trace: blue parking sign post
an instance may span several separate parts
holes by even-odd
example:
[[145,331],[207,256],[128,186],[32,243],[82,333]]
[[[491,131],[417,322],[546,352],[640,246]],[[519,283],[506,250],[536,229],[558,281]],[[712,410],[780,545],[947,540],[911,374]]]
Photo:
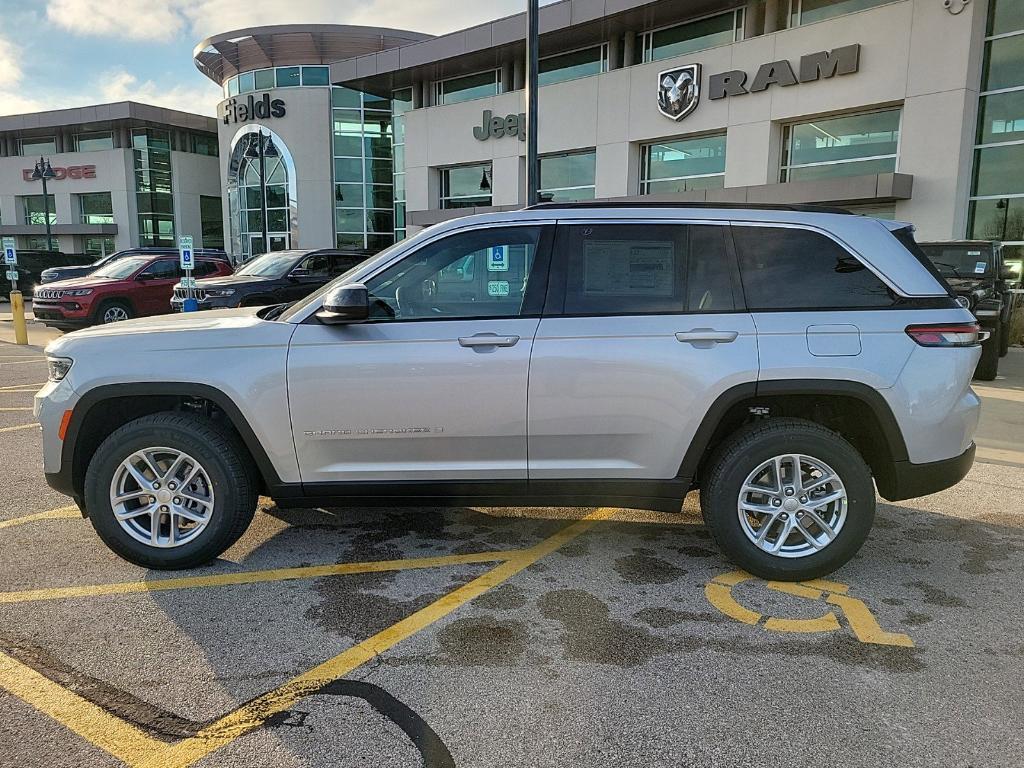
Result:
[[193,237],[188,235],[181,235],[178,239],[180,266],[185,273],[186,297],[182,306],[183,312],[198,311],[198,302],[195,297],[193,276],[194,260]]

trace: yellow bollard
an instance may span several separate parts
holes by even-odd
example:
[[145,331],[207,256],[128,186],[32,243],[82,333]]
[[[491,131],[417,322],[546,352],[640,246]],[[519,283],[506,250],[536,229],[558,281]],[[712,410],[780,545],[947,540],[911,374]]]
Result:
[[12,316],[16,343],[20,345],[28,345],[28,340],[26,322],[24,312],[24,305],[22,293],[16,289],[10,292],[10,299],[12,311]]

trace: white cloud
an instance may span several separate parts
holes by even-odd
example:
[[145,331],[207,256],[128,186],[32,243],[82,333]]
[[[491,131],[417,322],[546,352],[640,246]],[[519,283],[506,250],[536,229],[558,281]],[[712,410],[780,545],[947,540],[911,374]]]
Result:
[[42,100],[26,96],[22,93],[23,73],[20,63],[22,56],[22,52],[19,46],[3,36],[0,36],[0,108],[3,114],[16,114],[37,111],[47,108]]
[[101,103],[121,101],[135,101],[178,110],[214,116],[217,102],[223,97],[220,89],[215,84],[204,79],[197,85],[176,85],[169,87],[161,86],[151,80],[140,81],[136,76],[122,69],[107,71],[100,77],[101,85],[98,93],[89,95],[83,103]]
[[170,41],[184,30],[186,21],[181,12],[181,2],[174,0],[160,3],[149,0],[118,0],[114,3],[107,0],[49,0],[46,9],[48,20],[74,33],[140,40]]

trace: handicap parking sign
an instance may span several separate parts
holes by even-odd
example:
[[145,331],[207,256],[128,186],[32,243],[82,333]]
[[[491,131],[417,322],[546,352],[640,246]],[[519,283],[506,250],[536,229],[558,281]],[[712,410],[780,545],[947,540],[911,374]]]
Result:
[[488,264],[488,271],[509,271],[508,252],[508,246],[495,246],[490,249]]
[[190,270],[194,267],[193,237],[184,235],[179,237],[179,243],[178,241],[181,268],[185,270]]
[[3,238],[4,264],[11,265],[17,264],[17,256],[14,238],[8,237]]

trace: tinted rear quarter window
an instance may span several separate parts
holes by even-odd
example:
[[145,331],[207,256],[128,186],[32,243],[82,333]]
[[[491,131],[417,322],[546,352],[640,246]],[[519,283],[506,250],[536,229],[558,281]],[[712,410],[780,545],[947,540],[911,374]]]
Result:
[[797,228],[735,225],[733,230],[747,305],[750,310],[790,310],[878,308],[892,306],[895,298],[888,287],[851,253],[829,237],[813,231]]
[[724,227],[712,225],[663,224],[639,223],[635,224],[560,225],[555,253],[564,258],[565,280],[564,313],[568,315],[636,315],[662,313],[732,311],[735,305]]

